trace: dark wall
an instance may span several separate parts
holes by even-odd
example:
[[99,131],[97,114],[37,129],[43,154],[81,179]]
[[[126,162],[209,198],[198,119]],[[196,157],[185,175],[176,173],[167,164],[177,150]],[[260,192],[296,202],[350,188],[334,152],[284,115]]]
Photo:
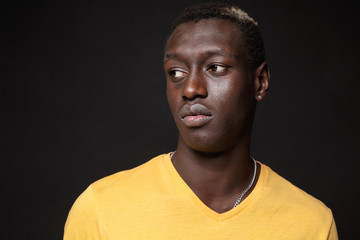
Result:
[[[1,59],[0,112],[1,126],[1,213],[7,224],[2,231],[2,239],[61,239],[68,211],[78,195],[92,182],[106,175],[141,164],[156,155],[174,150],[176,145],[176,129],[166,102],[164,75],[162,71],[162,48],[170,23],[180,10],[195,2],[182,0],[175,2],[165,1],[161,3],[152,1],[135,2],[113,1],[53,1],[14,3],[2,6],[5,35],[1,35]],[[258,105],[253,138],[252,153],[256,159],[268,165],[293,183],[321,200],[333,210],[340,237],[347,240],[353,237],[358,224],[355,215],[359,212],[358,173],[360,156],[359,143],[359,48],[358,5],[349,1],[334,2],[328,1],[234,1],[258,21],[263,32],[271,76],[270,92],[265,100]]]

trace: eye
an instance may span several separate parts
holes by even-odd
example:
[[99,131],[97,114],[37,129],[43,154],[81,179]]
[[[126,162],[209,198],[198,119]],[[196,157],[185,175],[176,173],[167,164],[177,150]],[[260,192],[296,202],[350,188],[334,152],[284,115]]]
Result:
[[171,70],[170,72],[169,70],[169,75],[174,78],[181,78],[186,76],[187,74],[186,72],[179,70]]
[[215,64],[212,65],[207,69],[211,72],[219,74],[224,73],[226,72],[227,68],[226,66]]

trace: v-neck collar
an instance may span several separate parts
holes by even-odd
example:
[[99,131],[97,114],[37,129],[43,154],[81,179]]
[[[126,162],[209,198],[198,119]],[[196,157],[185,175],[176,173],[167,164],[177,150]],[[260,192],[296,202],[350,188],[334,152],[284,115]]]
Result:
[[170,157],[170,153],[165,155],[164,156],[163,161],[171,177],[175,182],[194,202],[199,208],[203,212],[211,218],[215,220],[220,222],[228,219],[234,216],[239,214],[251,204],[258,198],[262,191],[266,176],[266,171],[263,164],[258,162],[261,166],[261,168],[259,176],[255,186],[251,193],[235,208],[229,210],[223,213],[218,213],[213,210],[203,203],[193,191],[186,183],[179,174],[172,163]]

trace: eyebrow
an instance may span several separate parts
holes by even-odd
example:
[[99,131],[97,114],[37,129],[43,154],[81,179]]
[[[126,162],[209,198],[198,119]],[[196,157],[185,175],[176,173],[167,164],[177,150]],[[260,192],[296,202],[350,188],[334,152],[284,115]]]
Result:
[[[229,54],[226,52],[220,49],[217,50],[213,50],[207,51],[201,54],[204,55],[205,55],[206,58],[209,58],[213,56],[219,56],[230,57],[234,57],[238,59],[239,59],[239,57],[235,55]],[[166,53],[164,56],[164,61],[171,60],[169,59],[174,59],[179,57],[179,54],[170,52],[171,53]]]
[[232,57],[239,58],[235,55],[229,54],[223,50],[219,49],[217,50],[213,50],[205,52],[204,55],[206,55],[207,58],[214,56],[221,56],[228,57]]

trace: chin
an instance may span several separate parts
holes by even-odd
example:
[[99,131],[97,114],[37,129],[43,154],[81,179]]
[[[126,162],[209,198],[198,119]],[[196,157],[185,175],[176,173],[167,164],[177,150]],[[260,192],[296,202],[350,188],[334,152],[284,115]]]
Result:
[[217,138],[214,136],[206,136],[196,135],[193,137],[184,138],[180,136],[181,140],[185,146],[189,148],[194,151],[204,153],[211,153],[211,154],[223,152],[235,145],[236,145],[235,140],[231,141],[228,139],[224,140],[226,139]]
[[191,149],[191,150],[203,153],[212,153],[210,154],[220,153],[228,150],[240,145],[246,144],[246,142],[250,141],[251,131],[249,127],[237,128],[239,129],[230,128],[226,130],[220,131],[212,131],[208,129],[204,128],[192,129],[180,129],[183,131],[179,131],[179,143]]

